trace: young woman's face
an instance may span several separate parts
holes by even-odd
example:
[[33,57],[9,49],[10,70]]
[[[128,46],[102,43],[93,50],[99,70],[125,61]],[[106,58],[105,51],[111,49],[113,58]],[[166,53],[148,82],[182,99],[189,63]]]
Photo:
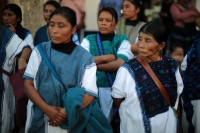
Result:
[[180,65],[182,62],[184,57],[184,53],[183,48],[178,47],[176,48],[175,49],[171,54],[171,56],[174,60],[175,58],[175,62],[176,60]]
[[3,19],[5,26],[10,27],[10,25],[14,26],[15,28],[17,26],[17,22],[21,20],[21,18],[17,18],[17,16],[9,9],[5,9],[3,13]]
[[124,18],[127,19],[132,20],[136,20],[137,18],[138,12],[139,14],[140,9],[135,7],[135,5],[134,5],[128,0],[124,0],[122,7],[123,15]]
[[97,21],[99,32],[102,34],[109,34],[113,33],[115,28],[116,28],[117,24],[117,23],[114,18],[109,12],[105,11],[104,11],[100,13],[98,17],[98,23]]
[[49,4],[47,4],[44,8],[43,12],[44,20],[48,23],[49,22],[49,18],[52,12],[56,9],[53,5]]
[[60,15],[55,15],[53,16],[52,17],[49,22],[49,27],[48,27],[51,38],[54,44],[58,44],[67,43],[71,41],[71,37],[74,33],[76,31],[76,27],[72,27],[72,26],[68,21],[67,19]]
[[151,35],[141,32],[140,32],[138,37],[138,41],[137,43],[139,55],[144,58],[149,59],[153,59],[154,57],[159,55],[160,51],[164,48],[165,44],[164,43],[160,44],[158,44],[158,43]]

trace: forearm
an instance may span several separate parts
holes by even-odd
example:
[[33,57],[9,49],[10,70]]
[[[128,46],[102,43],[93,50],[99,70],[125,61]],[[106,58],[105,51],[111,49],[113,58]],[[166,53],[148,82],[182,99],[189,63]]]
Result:
[[115,107],[119,108],[121,104],[124,99],[125,98],[121,99],[117,98],[113,98],[114,103]]
[[80,110],[83,109],[89,105],[94,99],[96,97],[86,94],[85,93],[82,103],[82,107],[78,109]]
[[31,54],[32,50],[29,48],[24,48],[22,51],[22,53],[20,57],[26,59],[26,62],[28,60]]
[[34,87],[33,81],[27,80],[26,78],[25,83],[24,88],[25,86],[25,92],[27,96],[34,104],[35,105],[37,106],[46,113],[47,112],[46,110],[48,106],[48,105],[41,97],[37,91]]
[[122,59],[117,59],[117,60],[107,63],[97,65],[97,70],[104,71],[112,71],[110,72],[114,71],[117,71],[119,68],[124,62]]
[[131,51],[134,55],[134,56],[138,55],[138,48],[137,44],[131,44]]

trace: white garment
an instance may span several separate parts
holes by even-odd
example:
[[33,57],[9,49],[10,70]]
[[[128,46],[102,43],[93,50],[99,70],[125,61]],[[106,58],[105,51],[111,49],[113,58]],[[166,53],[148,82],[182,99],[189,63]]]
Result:
[[[115,98],[125,98],[125,99],[121,104],[119,110],[120,120],[121,118],[120,127],[120,133],[145,133],[144,123],[143,120],[143,116],[139,99],[135,87],[136,89],[136,83],[134,79],[129,72],[125,67],[120,67],[117,74],[114,84],[112,88],[112,96]],[[151,129],[151,133],[176,133],[176,124],[177,122],[172,109],[169,106],[169,110],[166,112],[162,113],[150,118]],[[182,79],[178,69],[175,74],[177,82],[177,94],[178,94],[174,108],[176,109],[178,105],[179,100],[179,96],[182,91],[183,87]]]

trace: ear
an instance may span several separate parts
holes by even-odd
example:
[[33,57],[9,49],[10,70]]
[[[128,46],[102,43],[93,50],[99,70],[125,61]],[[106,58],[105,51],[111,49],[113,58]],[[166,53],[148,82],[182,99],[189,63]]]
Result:
[[115,23],[115,28],[119,27],[118,26],[118,22]]
[[163,42],[159,44],[159,51],[163,50],[163,49],[165,46],[166,45],[165,42]]
[[73,26],[75,27],[72,27],[72,35],[76,32],[77,26]]
[[140,8],[138,8],[140,7],[136,8],[136,10],[135,10],[137,14],[140,12]]
[[17,18],[17,22],[21,21],[21,18]]

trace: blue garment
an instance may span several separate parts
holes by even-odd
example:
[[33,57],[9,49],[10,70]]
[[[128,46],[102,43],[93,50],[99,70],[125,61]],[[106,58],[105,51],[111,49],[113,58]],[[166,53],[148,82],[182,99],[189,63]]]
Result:
[[200,62],[200,58],[198,57],[198,53],[200,53],[198,47],[200,44],[200,39],[197,39],[193,44],[187,54],[187,67],[184,73],[183,81],[184,85],[183,91],[181,95],[181,96],[183,100],[183,107],[186,114],[187,122],[188,120],[189,126],[188,133],[195,133],[195,128],[198,128],[193,125],[192,120],[194,113],[198,113],[199,112],[195,112],[195,109],[192,103],[192,101],[199,100],[200,98]]
[[[150,118],[168,111],[169,107],[168,103],[167,102],[156,85],[153,80],[141,64],[135,58],[124,64],[123,65],[130,73],[131,75],[134,79],[136,83],[136,89],[138,97],[140,102],[141,108],[142,113],[144,114],[143,117],[145,132],[151,132],[151,127]],[[169,95],[172,105],[173,106],[174,106],[176,101],[177,95],[177,83],[175,75],[176,70],[177,72],[178,65],[175,61],[175,60],[169,57],[165,56],[163,56],[161,61],[153,62],[149,63],[150,67],[151,67],[155,74],[163,85]]]
[[[124,64],[128,69],[134,73],[134,78],[137,83],[138,90],[141,98],[144,104],[144,108],[147,118],[150,118],[156,115],[167,111],[169,106],[167,102],[161,93],[157,86],[142,65],[134,58],[125,64]],[[177,70],[178,66],[176,62],[172,58],[165,56],[163,56],[161,61],[153,62],[149,63],[150,67],[151,67],[155,74],[163,85],[168,93],[173,107],[174,107],[176,101],[177,95],[177,84],[176,80],[175,73]]]
[[107,7],[111,7],[115,9],[118,15],[118,22],[120,20],[121,16],[121,12],[123,1],[124,0],[101,0],[99,6],[100,7],[102,8]]
[[63,103],[64,101],[64,106],[66,109],[66,113],[68,117],[68,118],[62,125],[61,123],[61,128],[68,129],[70,129],[71,133],[112,133],[112,129],[109,122],[108,121],[99,107],[96,99],[94,99],[92,103],[85,108],[81,110],[77,110],[82,106],[82,102],[85,92],[84,94],[84,89],[80,87],[73,87],[75,88],[70,88],[67,93],[65,93],[62,97]]
[[[51,71],[46,64],[46,62],[42,59],[39,65],[35,79],[36,89],[37,87],[38,92],[43,99],[46,103],[52,106],[56,106],[63,107],[63,104],[61,99],[62,95],[66,93],[68,89],[75,86],[80,83],[86,68],[85,67],[94,63],[94,60],[91,54],[81,47],[80,46],[76,46],[72,53],[70,55],[59,52],[53,49],[51,45],[51,40],[50,42],[46,42],[42,43],[43,46],[50,60],[58,74],[62,80],[62,83],[64,83],[64,88],[63,86],[52,73]],[[45,126],[48,122],[47,117],[42,110],[38,107],[33,105],[32,115],[31,117],[31,121],[28,128],[28,133],[44,133],[45,131]],[[25,73],[24,78],[28,79],[33,80],[34,76],[32,78],[30,74]],[[85,89],[85,93],[95,96],[98,95],[93,93],[86,90]],[[39,58],[41,56],[40,55],[37,50],[39,45],[34,48],[37,52]]]
[[[39,44],[40,43],[46,42],[50,40],[50,37],[48,37],[48,33],[47,30],[48,26],[46,25],[41,27],[37,30],[37,31],[34,38],[34,44],[35,46]],[[78,40],[78,36],[75,32],[72,38],[72,40],[76,45],[80,45],[79,38]]]

